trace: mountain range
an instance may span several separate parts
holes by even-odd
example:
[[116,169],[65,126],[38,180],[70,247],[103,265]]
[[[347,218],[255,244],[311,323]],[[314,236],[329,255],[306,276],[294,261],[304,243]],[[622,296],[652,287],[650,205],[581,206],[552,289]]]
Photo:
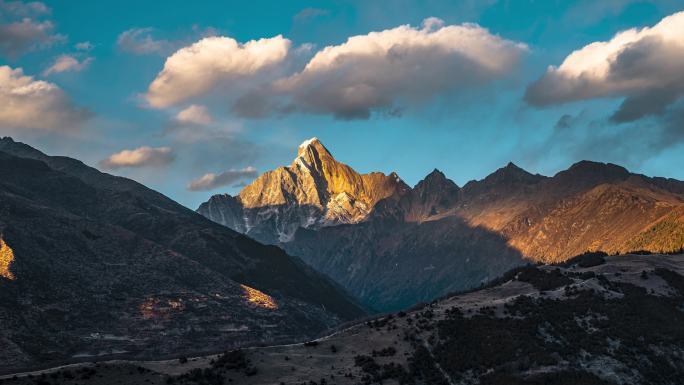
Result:
[[332,278],[367,305],[382,311],[397,310],[421,301],[428,301],[451,292],[471,288],[494,278],[512,267],[531,262],[561,262],[580,253],[599,250],[611,253],[623,253],[631,251],[672,252],[684,248],[684,181],[633,174],[619,165],[582,161],[551,177],[530,173],[511,163],[481,180],[468,182],[461,188],[438,170],[433,171],[411,189],[394,173],[386,175],[380,173],[360,174],[336,160],[317,138],[302,143],[292,164],[263,174],[234,197],[226,194],[213,196],[197,209],[200,214],[265,243],[276,244]]
[[[263,174],[236,197],[217,195],[195,212],[134,181],[102,173],[74,159],[45,154],[25,144],[2,137],[0,151],[0,373],[45,366],[58,367],[24,376],[0,376],[2,383],[108,383],[109,379],[131,383],[251,383],[298,382],[321,378],[317,383],[470,383],[493,384],[546,383],[558,384],[679,383],[682,297],[684,283],[681,255],[641,255],[647,252],[677,252],[684,246],[684,182],[629,173],[621,166],[583,161],[551,177],[531,174],[510,163],[482,180],[459,186],[436,169],[411,188],[395,174],[361,174],[337,161],[316,138],[303,143],[293,164]],[[571,254],[597,249],[622,254],[631,249],[640,253],[609,257],[597,252],[570,259]],[[360,323],[368,312],[402,310]],[[331,336],[301,344],[289,344],[319,336],[326,331]],[[64,367],[56,365],[75,362],[105,362]],[[272,346],[239,351],[235,348],[266,345]],[[485,284],[480,289],[450,294]],[[349,320],[357,324],[341,328]]]
[[277,247],[263,245],[224,226],[219,225],[132,180],[102,173],[74,159],[47,155],[25,144],[4,137],[0,141],[0,326],[0,371],[77,360],[111,357],[158,357],[225,349],[252,344],[309,338],[340,323],[363,316],[366,312],[335,283]]

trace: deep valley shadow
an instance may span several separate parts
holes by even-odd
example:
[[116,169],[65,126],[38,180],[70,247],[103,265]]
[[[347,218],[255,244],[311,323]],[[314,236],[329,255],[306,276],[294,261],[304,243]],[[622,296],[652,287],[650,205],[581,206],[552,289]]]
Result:
[[281,245],[291,254],[299,256],[317,270],[328,275],[361,300],[366,306],[382,312],[404,309],[421,302],[428,302],[447,293],[473,288],[494,279],[512,268],[528,262],[519,251],[509,246],[504,236],[480,227],[472,227],[459,217],[451,216],[440,220],[417,223],[389,220],[376,220],[353,225],[342,225],[323,228],[317,231],[302,229],[298,230],[293,241]]

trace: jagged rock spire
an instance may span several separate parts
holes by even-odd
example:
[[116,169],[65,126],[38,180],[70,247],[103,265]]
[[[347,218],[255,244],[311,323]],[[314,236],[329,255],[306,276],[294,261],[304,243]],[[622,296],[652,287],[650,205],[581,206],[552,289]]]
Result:
[[[222,212],[216,204],[204,214],[217,221],[256,237],[260,240],[271,243],[289,240],[299,227],[312,228],[341,223],[355,223],[366,219],[377,202],[392,195],[401,193],[409,187],[395,174],[387,175],[380,173],[359,174],[349,166],[337,161],[319,139],[314,137],[306,140],[298,146],[296,157],[290,166],[282,167],[264,173],[241,191],[238,197],[243,212],[236,212],[235,207],[226,203],[226,208]],[[276,239],[270,238],[262,234],[278,235]]]

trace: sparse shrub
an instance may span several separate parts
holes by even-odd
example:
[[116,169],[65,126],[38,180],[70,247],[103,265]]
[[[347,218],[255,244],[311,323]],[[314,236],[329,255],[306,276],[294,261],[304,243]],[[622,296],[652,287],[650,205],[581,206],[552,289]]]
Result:
[[397,353],[395,348],[390,346],[391,347],[384,348],[378,351],[374,350],[372,352],[372,356],[375,357],[388,357],[393,356]]
[[601,265],[605,263],[605,258],[609,255],[603,251],[599,251],[589,252],[589,251],[571,258],[566,261],[559,264],[560,266],[569,267],[576,264],[580,267],[585,268]]
[[226,352],[219,356],[215,362],[212,366],[214,368],[223,368],[228,370],[232,370],[245,369],[249,366],[249,362],[246,357],[245,353],[241,349],[237,349],[232,351]]
[[566,276],[558,269],[546,271],[533,266],[522,268],[517,275],[517,279],[520,281],[529,283],[534,286],[538,290],[549,291],[573,283],[572,279]]

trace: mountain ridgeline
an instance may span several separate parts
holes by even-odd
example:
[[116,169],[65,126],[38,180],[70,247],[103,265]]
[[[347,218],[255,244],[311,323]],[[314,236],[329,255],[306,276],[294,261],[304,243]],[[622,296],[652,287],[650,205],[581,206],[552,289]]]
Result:
[[74,159],[51,156],[9,138],[0,140],[0,353],[0,371],[82,359],[101,359],[105,357],[154,358],[232,348],[252,344],[309,338],[337,324],[363,316],[366,312],[339,287],[295,257],[291,257],[276,246],[267,246],[211,221],[164,196],[131,180],[102,173]]
[[634,174],[617,165],[582,161],[551,177],[532,174],[510,163],[482,180],[469,182],[461,188],[436,169],[411,189],[395,174],[374,173],[362,175],[334,159],[328,150],[315,138],[302,143],[292,165],[264,173],[234,197],[226,194],[213,196],[197,210],[202,215],[263,242],[277,244],[335,280],[368,305],[380,310],[395,310],[451,292],[471,288],[496,277],[511,268],[529,262],[560,262],[589,250],[623,253],[633,251],[673,252],[684,248],[684,182]]

